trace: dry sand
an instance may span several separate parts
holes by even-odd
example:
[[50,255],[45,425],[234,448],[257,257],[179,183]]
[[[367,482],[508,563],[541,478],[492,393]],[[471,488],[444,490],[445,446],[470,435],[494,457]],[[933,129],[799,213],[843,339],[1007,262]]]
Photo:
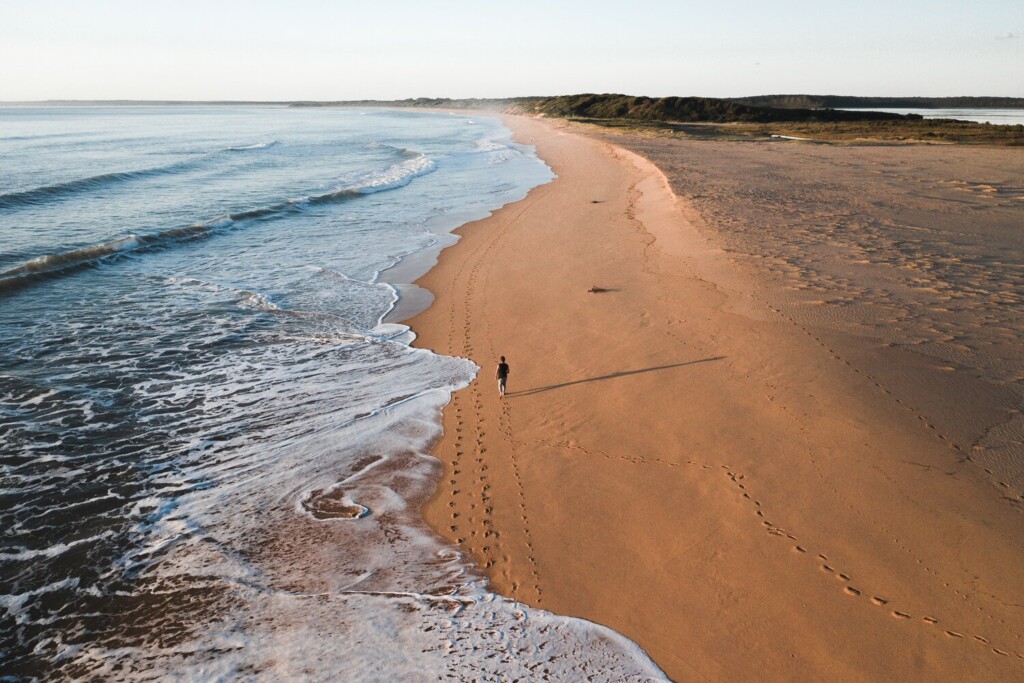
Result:
[[[455,394],[444,415],[445,435],[434,452],[445,465],[444,481],[425,510],[428,521],[485,567],[497,591],[532,605],[608,625],[639,643],[674,680],[1008,680],[1024,678],[1024,509],[1019,488],[999,485],[973,457],[961,433],[921,409],[877,371],[867,340],[794,313],[767,284],[773,276],[729,250],[724,230],[672,193],[667,179],[643,157],[549,122],[509,118],[519,140],[532,143],[560,177],[488,219],[463,227],[462,238],[418,284],[436,294],[434,305],[411,321],[421,346],[473,359],[483,367],[475,384]],[[508,398],[499,401],[493,376],[498,355],[507,355],[511,368]],[[826,279],[810,285],[830,290]]]
[[1019,149],[929,145],[843,146],[784,143],[749,144],[629,135],[604,135],[652,160],[668,177],[677,193],[689,198],[704,226],[713,226],[714,235],[747,279],[743,286],[838,346],[860,369],[871,374],[970,453],[983,469],[1018,493],[1024,486],[1024,352],[1019,339],[1024,331],[1024,156]]

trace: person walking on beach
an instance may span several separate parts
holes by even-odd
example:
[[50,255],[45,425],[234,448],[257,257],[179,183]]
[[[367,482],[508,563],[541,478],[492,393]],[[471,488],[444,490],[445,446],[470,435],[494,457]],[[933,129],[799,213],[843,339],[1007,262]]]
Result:
[[500,356],[500,361],[497,365],[495,375],[498,382],[499,397],[503,397],[505,394],[507,378],[509,373],[509,367],[504,356]]

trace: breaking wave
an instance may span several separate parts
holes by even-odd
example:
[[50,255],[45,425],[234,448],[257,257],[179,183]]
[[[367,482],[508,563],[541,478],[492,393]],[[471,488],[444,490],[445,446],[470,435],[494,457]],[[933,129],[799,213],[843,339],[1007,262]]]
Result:
[[175,174],[191,169],[196,165],[195,159],[168,165],[146,169],[102,174],[10,193],[0,194],[0,210],[7,210],[39,205],[49,201],[64,199],[82,192],[92,191],[107,186],[135,180]]
[[406,159],[383,170],[368,173],[350,184],[324,192],[222,216],[211,221],[183,227],[173,228],[146,235],[130,234],[110,241],[34,258],[0,273],[0,291],[14,289],[31,283],[35,277],[48,276],[109,260],[127,253],[137,253],[163,249],[209,236],[220,230],[231,228],[248,221],[274,218],[303,210],[305,206],[320,205],[349,200],[365,195],[404,187],[417,177],[432,172],[436,167],[435,163],[425,155],[407,150],[401,150]]
[[272,141],[239,146],[229,146],[223,151],[234,152],[239,152],[259,150],[270,148],[278,144],[278,140],[272,140]]
[[519,151],[493,138],[482,138],[475,141],[475,146],[478,151],[487,155],[488,162],[494,165],[505,163],[522,155]]

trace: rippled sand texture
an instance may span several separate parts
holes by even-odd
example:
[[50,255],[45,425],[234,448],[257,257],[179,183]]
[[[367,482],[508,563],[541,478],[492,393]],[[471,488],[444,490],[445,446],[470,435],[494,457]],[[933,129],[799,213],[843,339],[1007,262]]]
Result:
[[617,141],[653,160],[668,176],[676,193],[687,199],[732,258],[755,273],[757,304],[775,306],[827,346],[963,450],[1007,488],[1019,493],[1024,483],[1024,343],[1024,152],[1018,149],[938,146],[834,146],[793,143],[746,143],[615,136]]

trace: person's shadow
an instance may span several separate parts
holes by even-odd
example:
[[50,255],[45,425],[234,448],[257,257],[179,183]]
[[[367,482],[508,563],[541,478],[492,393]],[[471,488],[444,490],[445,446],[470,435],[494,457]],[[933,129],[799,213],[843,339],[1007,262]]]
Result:
[[623,371],[601,376],[569,381],[551,385],[507,393],[507,397],[522,397],[575,385],[586,383],[602,381],[633,375],[670,369],[692,365],[722,360],[727,357],[720,356],[697,360],[640,369]]

